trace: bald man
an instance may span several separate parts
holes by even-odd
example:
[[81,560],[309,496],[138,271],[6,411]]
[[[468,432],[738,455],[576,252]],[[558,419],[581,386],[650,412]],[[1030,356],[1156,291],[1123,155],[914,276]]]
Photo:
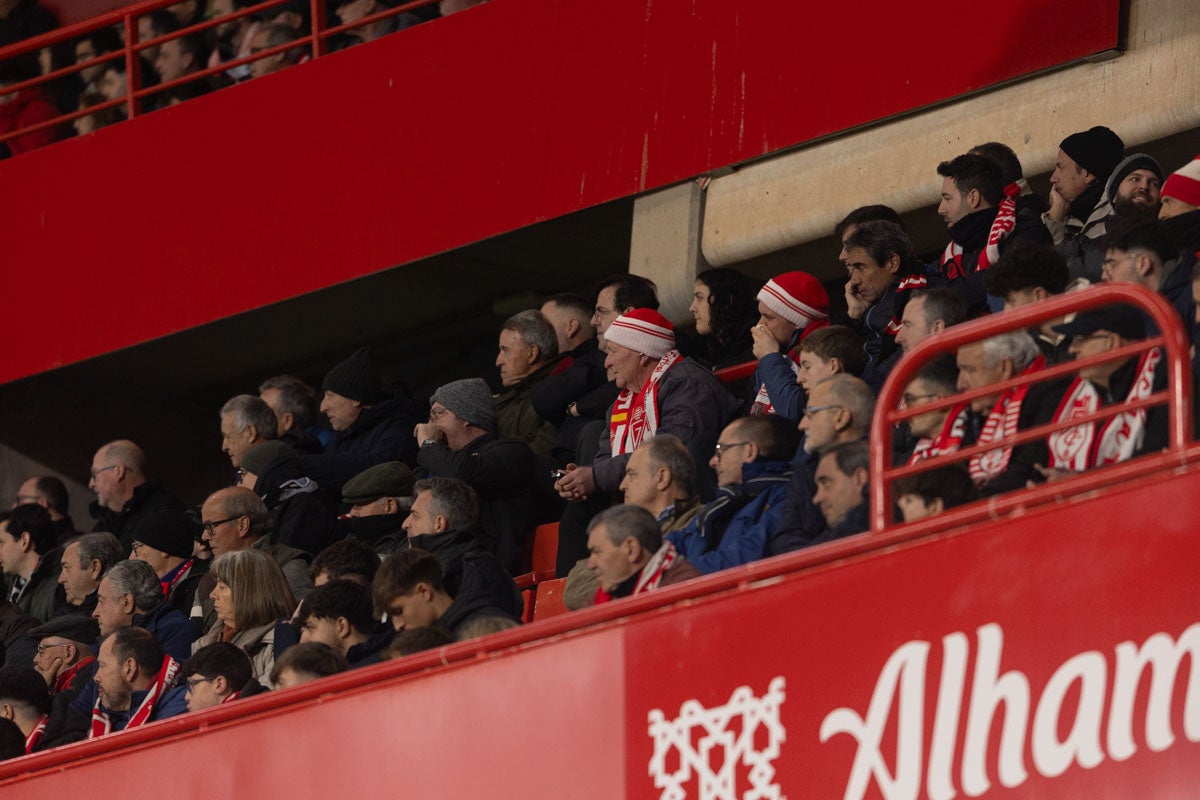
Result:
[[175,496],[147,476],[147,461],[143,450],[134,442],[127,440],[117,440],[101,446],[93,458],[88,485],[98,498],[88,508],[95,521],[94,531],[111,533],[117,537],[126,551],[130,549],[134,540],[134,530],[140,521],[152,511],[170,510],[183,511],[185,507]]

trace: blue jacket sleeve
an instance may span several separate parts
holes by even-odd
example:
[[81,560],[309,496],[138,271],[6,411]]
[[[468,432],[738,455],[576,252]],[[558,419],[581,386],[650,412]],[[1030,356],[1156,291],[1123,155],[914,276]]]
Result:
[[798,423],[804,391],[796,382],[796,374],[793,369],[791,359],[783,352],[765,356],[759,360],[754,377],[756,388],[765,384],[772,405],[776,414],[784,418]]
[[157,704],[155,710],[154,719],[159,720],[188,713],[186,696],[187,690],[187,685],[181,685],[168,690]]

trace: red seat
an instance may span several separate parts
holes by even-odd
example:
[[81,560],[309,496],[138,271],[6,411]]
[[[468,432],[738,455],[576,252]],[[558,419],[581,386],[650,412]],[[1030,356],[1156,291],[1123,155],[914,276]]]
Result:
[[530,571],[514,578],[518,588],[523,590],[532,588],[542,581],[554,578],[557,554],[559,524],[555,522],[538,526],[530,537],[529,556]]
[[570,612],[563,602],[567,578],[561,578],[543,581],[537,585],[533,616],[535,621]]

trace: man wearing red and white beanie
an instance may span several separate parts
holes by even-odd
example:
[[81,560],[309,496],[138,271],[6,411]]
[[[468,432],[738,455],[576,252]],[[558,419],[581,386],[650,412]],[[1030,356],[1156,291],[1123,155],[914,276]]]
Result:
[[774,413],[798,423],[800,402],[804,392],[796,383],[796,356],[789,352],[809,333],[828,324],[829,299],[825,289],[816,278],[802,271],[792,271],[780,275],[768,281],[757,295],[760,320],[752,329],[754,355],[759,360],[754,379],[759,389],[751,413],[758,415]]
[[656,310],[635,307],[612,322],[605,334],[606,367],[622,392],[609,411],[598,452],[591,466],[581,466],[568,472],[555,486],[562,496],[572,500],[585,498],[598,492],[613,493],[617,491],[630,455],[642,441],[658,434],[670,433],[678,437],[686,444],[701,434],[716,435],[740,410],[740,405],[707,369],[684,357],[676,350],[673,325]]
[[1174,245],[1200,256],[1200,155],[1173,173],[1168,177],[1161,190],[1162,203],[1159,215]]

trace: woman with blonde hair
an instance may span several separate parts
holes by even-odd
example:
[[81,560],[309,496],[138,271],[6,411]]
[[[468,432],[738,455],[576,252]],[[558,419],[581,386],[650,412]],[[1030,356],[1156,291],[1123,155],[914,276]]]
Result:
[[291,615],[295,602],[283,572],[273,558],[263,551],[252,548],[223,553],[214,561],[210,570],[217,582],[211,594],[218,620],[193,646],[193,653],[205,646],[217,642],[230,642],[250,655],[256,680],[272,689],[270,676],[274,663],[275,624]]

